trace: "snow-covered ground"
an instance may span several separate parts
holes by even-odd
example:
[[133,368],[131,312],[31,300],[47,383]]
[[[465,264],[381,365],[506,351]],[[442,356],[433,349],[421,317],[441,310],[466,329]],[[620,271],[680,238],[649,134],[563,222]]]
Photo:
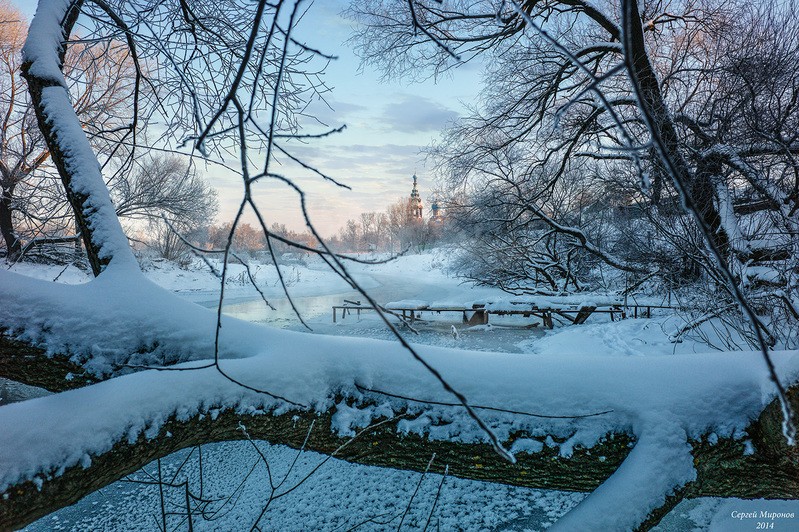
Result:
[[[444,367],[468,397],[486,403],[501,397],[506,406],[554,411],[582,402],[590,410],[609,405],[617,411],[609,420],[581,427],[552,424],[548,428],[571,436],[571,444],[590,444],[613,423],[631,423],[641,431],[634,465],[646,469],[652,451],[662,458],[673,450],[674,460],[659,474],[666,478],[690,477],[692,466],[684,448],[686,433],[694,437],[707,431],[712,415],[720,413],[726,424],[711,427],[721,434],[734,435],[769,397],[757,355],[690,355],[709,349],[693,342],[671,343],[667,338],[680,325],[675,317],[664,314],[651,319],[610,322],[607,316],[593,316],[585,326],[557,327],[552,331],[526,327],[532,320],[492,318],[492,325],[468,328],[456,320],[432,316],[430,322],[417,322],[420,334],[410,339],[447,349],[425,349],[425,355]],[[397,528],[422,529],[428,521],[444,530],[542,530],[583,499],[585,495],[526,489],[447,478],[435,503],[442,477],[349,464],[334,459],[290,494],[271,504],[262,524],[270,530],[332,530]],[[509,297],[496,290],[463,285],[446,271],[447,251],[439,251],[379,265],[351,264],[349,269],[380,303],[413,299],[431,304],[466,305],[478,301],[501,306]],[[195,529],[233,530],[250,525],[263,507],[265,470],[249,443],[227,443],[204,447],[208,456],[203,468],[210,498],[221,498],[209,508],[213,521],[194,520]],[[121,481],[31,526],[30,530],[106,530],[157,529],[161,516],[158,489]],[[285,265],[286,281],[309,325],[319,333],[387,339],[390,335],[371,312],[332,323],[330,306],[359,295],[319,263]],[[336,370],[326,364],[324,351],[306,362],[308,401],[320,400],[328,386],[344,385],[353,377],[364,382],[396,382],[414,372],[406,359],[387,373],[380,360],[397,355],[394,348],[371,354],[369,342],[335,344],[355,351],[351,358],[335,356]],[[224,312],[244,319],[299,330],[303,326],[293,318],[273,269],[253,265],[254,279],[276,310],[269,309],[249,285],[242,266],[232,265]],[[663,522],[658,530],[755,530],[754,521],[731,518],[732,513],[749,509],[799,512],[799,503],[705,499],[682,502]],[[185,271],[165,263],[154,263],[144,271],[148,278],[190,300],[211,307],[218,292],[218,279],[202,266]],[[451,348],[502,352],[485,355],[495,361],[490,370],[508,380],[508,390],[531,388],[521,396],[473,381],[471,367],[487,360]],[[80,270],[17,265],[15,271],[43,279],[79,284],[90,280]],[[480,435],[466,420],[441,412],[407,429],[431,433],[444,419],[467,440]],[[286,468],[295,451],[260,443],[273,468]],[[289,477],[300,478],[324,457],[305,452]],[[262,362],[241,360],[242,375],[267,371],[275,361],[264,357]],[[649,488],[636,475],[618,480],[630,487],[629,497],[638,498]],[[299,350],[313,341],[264,333],[264,337]],[[794,375],[798,368],[795,353],[780,354],[783,375]],[[555,383],[545,377],[559,370],[565,360],[576,373]],[[173,475],[186,455],[188,450],[162,461]],[[197,461],[191,458],[178,475],[198,476]],[[500,433],[520,427],[500,418],[493,420]],[[260,345],[260,336],[237,341],[240,350]],[[794,530],[798,522],[774,521],[774,530]],[[650,428],[665,421],[674,434],[652,433]],[[128,377],[142,380],[138,392],[156,385],[146,375]],[[192,388],[219,385],[199,375]],[[167,494],[179,513],[181,493]],[[89,390],[75,392],[75,400],[87,400]],[[693,367],[699,375],[681,374],[682,367]],[[643,357],[658,357],[657,363],[637,363]],[[179,517],[172,517],[171,526],[186,527]],[[130,405],[115,397],[122,409],[136,404],[132,395]],[[251,401],[239,393],[233,401]],[[219,388],[219,399],[231,393]],[[340,419],[343,432],[351,427]],[[28,416],[22,404],[19,415]]]

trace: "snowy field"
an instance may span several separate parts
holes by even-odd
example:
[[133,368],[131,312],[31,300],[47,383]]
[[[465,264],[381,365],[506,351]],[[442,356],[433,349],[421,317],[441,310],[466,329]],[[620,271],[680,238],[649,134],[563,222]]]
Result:
[[[247,530],[263,510],[262,530],[421,530],[543,530],[582,500],[585,494],[537,490],[346,463],[309,452],[299,454],[289,448],[258,442],[260,455],[250,442],[232,442],[203,446],[202,484],[206,500],[204,518],[196,515],[191,524],[194,530]],[[707,351],[707,347],[692,341],[670,342],[669,337],[681,322],[675,317],[662,313],[652,318],[611,322],[606,315],[595,315],[584,325],[543,330],[534,318],[492,318],[489,326],[466,327],[457,316],[424,316],[416,325],[418,335],[406,330],[410,339],[421,344],[481,351],[497,351],[547,360],[568,353],[614,360],[618,357],[669,357]],[[435,305],[468,305],[476,301],[499,305],[510,297],[496,290],[465,285],[447,271],[446,252],[405,256],[387,264],[349,266],[359,282],[382,304],[413,300]],[[31,525],[27,530],[158,530],[162,521],[160,491],[150,482],[158,476],[155,463],[137,473]],[[391,334],[372,311],[331,322],[331,306],[361,297],[320,263],[298,262],[284,266],[285,280],[300,312],[315,333],[385,339]],[[305,329],[292,312],[272,267],[253,265],[251,273],[274,310],[267,307],[249,283],[243,267],[232,264],[226,291],[225,313],[252,322],[264,323],[290,330]],[[799,501],[747,501],[708,498],[684,501],[663,520],[657,531],[754,530],[754,522],[732,519],[734,512],[767,510],[799,513]],[[151,262],[144,273],[156,283],[202,306],[213,307],[219,292],[218,280],[203,264],[186,271],[164,262]],[[162,475],[178,487],[165,489],[166,510],[179,514],[186,504],[183,483],[189,482],[195,491],[201,482],[198,453],[186,450],[162,460]],[[26,275],[75,285],[90,280],[80,269],[20,265],[13,270]],[[166,515],[168,530],[185,530],[190,526],[184,515]],[[270,489],[266,460],[279,497],[263,509]],[[798,530],[799,522],[776,522],[773,530]],[[319,470],[302,482],[307,475],[323,462]]]

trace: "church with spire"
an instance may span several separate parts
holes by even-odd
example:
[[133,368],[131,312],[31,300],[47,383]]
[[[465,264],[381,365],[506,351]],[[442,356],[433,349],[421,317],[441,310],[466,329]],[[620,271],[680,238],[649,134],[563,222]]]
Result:
[[[407,219],[420,223],[424,221],[423,201],[418,189],[418,179],[415,173],[412,177],[413,181],[412,189],[407,203],[408,215]],[[444,222],[444,214],[440,199],[437,194],[433,198],[430,207],[430,217],[427,223],[434,228],[440,228]]]
[[417,177],[414,173],[413,178],[413,185],[409,201],[410,218],[417,221],[422,221],[423,217],[423,203],[417,187]]

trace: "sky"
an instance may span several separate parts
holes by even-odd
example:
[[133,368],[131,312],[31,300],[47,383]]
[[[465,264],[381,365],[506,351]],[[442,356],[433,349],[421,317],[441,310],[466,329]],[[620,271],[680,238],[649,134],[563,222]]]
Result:
[[[316,0],[297,29],[296,38],[314,48],[339,57],[324,71],[325,82],[334,89],[326,98],[330,108],[315,106],[321,120],[331,127],[346,125],[344,132],[322,141],[302,146],[296,152],[306,162],[351,187],[349,192],[304,171],[290,175],[305,190],[311,219],[323,235],[332,235],[349,219],[357,219],[361,212],[383,211],[398,199],[410,193],[413,173],[418,176],[420,193],[428,206],[435,186],[430,168],[426,167],[422,149],[439,137],[441,129],[467,111],[465,106],[475,101],[480,81],[479,65],[471,63],[457,69],[445,78],[417,83],[398,80],[381,81],[381,73],[368,66],[361,67],[360,62],[345,41],[350,37],[353,23],[339,15],[349,0]],[[277,222],[295,230],[303,230],[305,226],[295,194],[283,186],[269,183],[256,187],[255,195],[270,223]],[[229,222],[238,207],[242,192],[241,179],[214,166],[205,166],[203,175],[217,191],[220,205],[217,223]],[[36,0],[12,0],[28,16],[33,17]],[[325,130],[319,126],[314,132]],[[244,220],[254,222],[251,216]]]

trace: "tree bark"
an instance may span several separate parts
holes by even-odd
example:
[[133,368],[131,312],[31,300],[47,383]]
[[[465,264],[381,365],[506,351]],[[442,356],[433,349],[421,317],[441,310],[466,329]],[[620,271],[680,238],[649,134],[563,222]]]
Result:
[[65,356],[47,356],[44,350],[10,338],[0,334],[0,376],[20,383],[45,389],[52,392],[60,392],[85,386],[97,382],[95,378],[86,373],[85,369]]
[[698,210],[697,214],[708,229],[713,244],[725,260],[729,260],[731,250],[730,239],[722,223],[722,219],[715,201],[716,195],[712,181],[722,174],[721,161],[716,157],[711,156],[700,159],[690,185],[690,194]]
[[15,260],[21,252],[21,242],[14,229],[12,204],[13,198],[14,185],[5,186],[4,184],[0,198],[0,231],[5,241],[7,250],[7,258],[11,261]]

